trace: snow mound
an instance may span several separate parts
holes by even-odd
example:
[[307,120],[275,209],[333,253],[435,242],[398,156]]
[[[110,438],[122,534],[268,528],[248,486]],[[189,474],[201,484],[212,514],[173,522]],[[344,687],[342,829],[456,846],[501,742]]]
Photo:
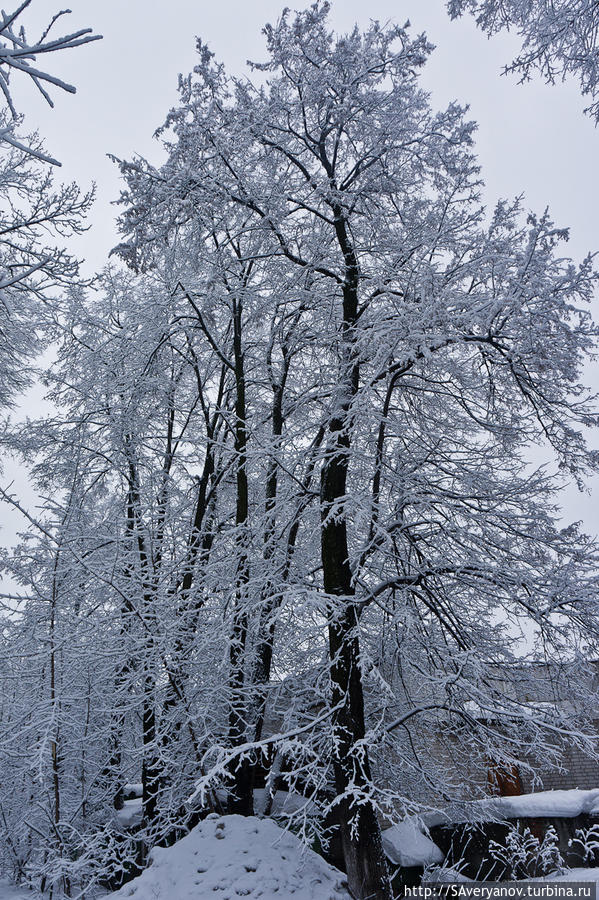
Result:
[[383,849],[388,859],[394,864],[406,867],[417,866],[425,866],[443,862],[444,856],[440,849],[422,830],[417,821],[408,818],[382,832]]
[[211,814],[185,837],[169,848],[156,848],[152,851],[151,864],[140,876],[109,896],[108,900],[131,898],[138,900],[197,900],[216,896],[220,900],[237,900],[241,898],[271,900],[275,898],[301,900],[350,900],[344,875],[326,862],[314,852],[304,847],[295,836],[282,830],[271,820],[236,815],[222,816]]

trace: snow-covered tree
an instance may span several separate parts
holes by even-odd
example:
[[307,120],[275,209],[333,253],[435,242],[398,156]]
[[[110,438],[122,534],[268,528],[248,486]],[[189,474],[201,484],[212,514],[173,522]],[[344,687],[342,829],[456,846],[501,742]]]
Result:
[[[415,778],[439,779],[418,757],[394,738],[398,729],[443,731],[445,739],[466,739],[481,755],[513,762],[513,749],[489,719],[491,711],[507,722],[523,721],[523,705],[505,688],[514,639],[526,619],[540,643],[560,657],[596,638],[593,546],[573,528],[560,531],[550,499],[559,483],[547,473],[526,470],[526,447],[544,441],[565,470],[580,477],[596,465],[577,428],[596,420],[578,378],[583,357],[593,348],[595,330],[585,309],[596,280],[590,258],[577,268],[555,251],[566,235],[545,216],[524,218],[519,203],[500,202],[490,217],[478,203],[479,171],[471,149],[473,127],[456,104],[439,114],[432,112],[415,76],[430,50],[423,37],[412,41],[404,30],[378,26],[335,39],[326,29],[327,3],[317,5],[266,30],[270,59],[256,68],[268,78],[265,86],[228,78],[202,43],[195,74],[181,84],[181,105],[167,119],[169,160],[159,171],[139,161],[121,166],[128,183],[120,254],[138,269],[154,265],[162,245],[180,249],[179,280],[193,280],[198,311],[222,309],[229,287],[204,274],[212,243],[235,248],[240,266],[251,264],[267,322],[284,279],[300,273],[285,295],[312,341],[297,353],[291,371],[310,403],[286,411],[285,426],[318,452],[320,524],[305,511],[320,540],[307,531],[295,553],[297,582],[280,589],[292,605],[296,630],[315,613],[327,630],[330,685],[330,755],[349,883],[357,896],[388,896],[376,812],[388,810],[389,795],[372,772],[390,755],[404,752]],[[522,742],[551,752],[550,736],[565,726],[552,715],[524,716]],[[246,634],[257,602],[251,560],[245,578],[242,651],[252,657]],[[364,690],[378,679],[377,725],[366,720]],[[243,761],[253,750],[248,728],[245,743],[233,740],[222,759]],[[398,670],[380,657],[380,636],[392,629]],[[410,802],[410,781],[390,791]],[[196,237],[195,253],[186,253],[185,234]],[[233,342],[234,324],[230,319],[221,339]],[[298,589],[310,600],[297,603]],[[279,454],[282,474],[290,468]]]
[[28,77],[49,104],[53,105],[48,89],[52,86],[71,92],[76,89],[36,65],[38,57],[84,44],[100,38],[87,29],[55,38],[49,33],[66,12],[56,13],[38,40],[30,44],[20,20],[32,0],[25,0],[11,12],[0,13],[0,91],[5,103],[0,109],[0,293],[0,404],[5,407],[28,380],[24,364],[39,347],[40,334],[53,318],[47,307],[51,297],[75,279],[78,267],[76,259],[59,245],[70,236],[79,233],[85,228],[83,220],[92,202],[94,192],[82,193],[76,185],[56,187],[46,164],[61,165],[46,153],[38,135],[20,139],[17,129],[23,123],[11,95],[11,77]]
[[[0,326],[2,338],[0,350],[0,404],[4,407],[11,404],[27,381],[28,374],[25,362],[39,349],[42,336],[52,324],[51,300],[77,277],[78,261],[60,245],[64,240],[83,231],[86,227],[84,220],[93,200],[93,192],[82,193],[76,184],[55,187],[51,172],[30,151],[42,145],[33,137],[26,148],[7,143],[0,147],[0,194],[2,201],[0,208]],[[0,112],[0,121],[7,123],[6,117]]]
[[[273,811],[272,790],[282,785],[302,796],[291,818],[306,839],[338,829],[352,894],[388,900],[391,888],[380,835],[380,821],[484,791],[477,769],[557,761],[562,739],[589,749],[588,721],[593,695],[590,665],[597,643],[596,547],[576,526],[560,528],[555,495],[567,477],[582,479],[597,466],[581,432],[597,419],[579,373],[597,338],[587,308],[597,278],[590,257],[577,266],[561,254],[566,232],[514,201],[483,209],[471,124],[457,104],[435,113],[417,80],[431,47],[402,28],[378,25],[340,37],[329,32],[327,2],[266,27],[268,57],[252,79],[231,79],[201,41],[197,68],[180,83],[180,102],[163,127],[166,163],[124,162],[120,255],[132,272],[107,271],[94,291],[68,290],[53,308],[59,347],[45,378],[58,413],[6,438],[31,466],[43,503],[27,538],[5,562],[28,596],[5,638],[6,652],[43,634],[45,669],[25,685],[17,679],[29,656],[10,672],[15,697],[2,710],[8,733],[24,734],[24,714],[35,695],[45,698],[29,720],[44,797],[28,796],[20,806],[45,820],[6,807],[24,859],[34,825],[45,837],[35,870],[56,884],[77,873],[139,865],[151,844],[170,842],[208,810]],[[122,826],[124,784],[142,782],[140,819]],[[535,471],[527,451],[540,444],[552,463]],[[94,700],[90,722],[69,698],[77,694]],[[69,791],[74,782],[87,784],[84,814]],[[9,745],[4,751],[24,773],[30,762]],[[83,760],[86,727],[97,737]]]
[[6,106],[12,117],[12,122],[7,120],[0,123],[0,142],[8,143],[20,150],[24,150],[39,159],[60,166],[58,161],[48,156],[38,142],[23,144],[14,133],[14,127],[19,118],[10,88],[10,77],[28,77],[51,107],[53,103],[49,90],[53,87],[75,94],[76,88],[53,75],[37,64],[38,57],[44,57],[50,53],[73,48],[100,39],[101,35],[94,35],[91,28],[80,29],[76,32],[56,37],[50,33],[58,21],[71,10],[62,10],[54,15],[37,40],[29,42],[21,18],[24,12],[31,4],[32,0],[24,0],[13,11],[0,13],[0,90],[3,94]]
[[583,94],[592,100],[586,111],[599,122],[599,8],[594,0],[512,0],[448,0],[447,6],[451,17],[455,18],[467,11],[474,15],[480,28],[490,35],[504,29],[513,29],[522,41],[521,53],[506,67],[506,72],[514,72],[524,81],[529,80],[533,72],[539,71],[549,84],[572,75],[578,79]]

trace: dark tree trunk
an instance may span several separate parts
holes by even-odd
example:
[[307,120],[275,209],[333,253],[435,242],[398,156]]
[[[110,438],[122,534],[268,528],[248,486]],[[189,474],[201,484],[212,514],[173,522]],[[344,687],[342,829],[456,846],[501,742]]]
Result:
[[[331,429],[337,436],[337,449],[323,467],[321,482],[322,517],[322,558],[325,591],[331,598],[329,637],[333,715],[334,748],[333,765],[337,795],[343,795],[352,784],[355,790],[368,792],[372,780],[367,751],[356,753],[355,743],[364,739],[365,731],[363,692],[359,666],[360,654],[356,608],[352,601],[354,595],[348,558],[347,532],[345,518],[331,515],[332,508],[345,496],[348,440],[338,426],[340,420],[332,420]],[[373,805],[369,802],[352,807],[351,799],[345,799],[339,807],[341,837],[349,887],[355,897],[376,900],[389,900],[391,895],[388,870],[383,852],[380,828]],[[350,822],[353,816],[356,825],[353,837]]]
[[150,668],[144,665],[144,697],[142,717],[143,756],[142,769],[142,805],[144,822],[149,826],[153,825],[156,819],[158,795],[161,784],[161,771],[157,762],[156,725],[154,704],[155,686],[155,680]]
[[141,586],[143,591],[143,604],[145,629],[144,642],[142,725],[143,758],[142,763],[142,807],[144,824],[149,828],[155,824],[161,781],[161,774],[156,737],[156,717],[155,708],[156,682],[154,672],[154,657],[155,611],[153,603],[154,597],[152,574],[152,560],[144,537],[141,510],[140,481],[133,447],[130,436],[125,435],[125,450],[128,463],[128,484],[127,509],[128,527],[133,541],[137,546]]
[[[230,684],[229,739],[232,746],[239,746],[247,740],[247,702],[244,673],[244,663],[248,624],[247,601],[247,588],[249,579],[248,538],[247,530],[249,507],[247,460],[246,392],[244,358],[242,346],[242,307],[240,299],[233,297],[233,334],[235,393],[235,439],[234,443],[236,456],[236,539],[239,553],[237,567],[235,607],[230,645]],[[245,815],[253,815],[252,761],[248,756],[234,761],[231,772],[232,787],[229,805],[230,812]]]
[[[223,472],[215,473],[216,443],[219,430],[220,413],[225,387],[227,367],[222,365],[216,401],[216,411],[211,415],[206,400],[203,381],[198,361],[191,344],[189,348],[197,381],[198,397],[204,412],[206,431],[205,454],[202,473],[198,482],[193,520],[187,542],[187,549],[181,574],[174,590],[176,612],[181,621],[181,630],[176,640],[175,651],[169,673],[169,680],[162,709],[163,717],[167,722],[172,710],[185,700],[187,678],[186,671],[186,661],[196,634],[199,616],[204,602],[204,596],[192,596],[197,567],[201,568],[207,562],[214,538],[210,525],[210,511],[215,498],[216,485]],[[170,733],[163,729],[161,741],[163,746],[179,734],[184,721],[176,719]],[[199,761],[200,748],[190,718],[182,710],[187,719],[187,728]]]
[[[267,687],[270,677],[272,662],[275,629],[274,614],[282,602],[282,593],[273,582],[270,572],[267,572],[266,582],[263,588],[258,631],[258,644],[256,650],[256,661],[253,674],[253,685],[255,689],[255,707],[254,740],[261,740],[267,698]],[[264,559],[267,565],[272,561],[275,553],[275,537],[276,519],[275,508],[278,484],[278,463],[276,453],[280,445],[284,422],[282,405],[285,385],[288,369],[288,360],[285,359],[284,372],[279,382],[273,385],[272,427],[271,441],[273,454],[268,465],[265,494],[265,526],[263,540],[263,548]],[[255,782],[255,769],[251,777]]]
[[[359,365],[355,351],[355,330],[358,319],[358,265],[341,209],[336,209],[335,230],[345,263],[345,281],[343,287],[343,316],[341,330],[341,352],[338,393],[328,428],[326,452],[321,472],[321,548],[324,589],[329,598],[329,651],[333,714],[332,723],[334,739],[333,766],[337,796],[353,791],[364,796],[370,792],[371,774],[368,753],[363,746],[358,753],[355,745],[365,738],[365,725],[357,615],[350,564],[345,508],[351,439],[352,403],[359,386]],[[389,872],[383,852],[380,826],[372,802],[353,803],[350,797],[343,800],[339,807],[341,839],[349,887],[355,897],[371,900],[391,900]]]
[[[262,737],[267,700],[267,687],[271,673],[275,632],[275,613],[282,603],[284,587],[289,577],[292,559],[303,512],[307,503],[306,497],[313,479],[315,466],[315,454],[324,439],[324,430],[321,426],[309,452],[306,471],[302,484],[303,494],[289,530],[285,555],[278,577],[278,587],[269,576],[263,590],[253,682],[256,688],[254,740],[259,741]],[[284,363],[280,379],[273,383],[272,428],[271,440],[273,456],[270,461],[266,480],[265,505],[264,558],[267,563],[272,562],[276,548],[276,507],[279,463],[275,455],[279,448],[284,426],[283,401],[289,370],[290,358],[287,345],[283,344],[282,348]],[[255,781],[256,770],[252,775]]]

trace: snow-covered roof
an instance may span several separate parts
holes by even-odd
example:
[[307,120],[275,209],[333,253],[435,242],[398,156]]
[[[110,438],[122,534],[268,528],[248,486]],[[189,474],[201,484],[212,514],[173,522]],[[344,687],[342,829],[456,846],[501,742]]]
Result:
[[[278,815],[289,816],[300,811],[309,814],[318,812],[317,806],[314,802],[298,793],[277,790],[273,798],[271,806],[270,815],[276,816]],[[267,800],[267,793],[266,788],[254,789],[254,808],[257,815],[263,815]]]
[[583,813],[599,816],[599,788],[590,790],[575,789],[546,791],[514,796],[496,797],[461,804],[448,810],[426,814],[423,818],[427,826],[472,821],[499,820],[503,819],[549,817],[554,818],[572,818]]
[[440,849],[424,832],[418,821],[412,818],[408,818],[382,832],[383,849],[387,857],[393,864],[407,867],[416,866],[425,866],[443,862],[444,856]]
[[121,809],[115,810],[115,815],[121,827],[125,828],[129,828],[140,823],[142,819],[142,798],[133,798],[135,799],[125,800]]

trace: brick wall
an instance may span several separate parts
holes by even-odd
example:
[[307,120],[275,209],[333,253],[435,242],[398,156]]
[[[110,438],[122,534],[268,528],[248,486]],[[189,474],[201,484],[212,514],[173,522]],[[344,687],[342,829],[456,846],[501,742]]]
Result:
[[[542,787],[536,784],[533,790],[551,790],[579,788],[584,789],[592,789],[599,788],[599,761],[592,759],[575,746],[564,747],[561,761],[564,771],[560,772],[538,769],[538,774],[542,781]],[[533,788],[530,777],[522,776],[524,792],[530,792]],[[595,722],[596,727],[599,735],[599,722]]]

